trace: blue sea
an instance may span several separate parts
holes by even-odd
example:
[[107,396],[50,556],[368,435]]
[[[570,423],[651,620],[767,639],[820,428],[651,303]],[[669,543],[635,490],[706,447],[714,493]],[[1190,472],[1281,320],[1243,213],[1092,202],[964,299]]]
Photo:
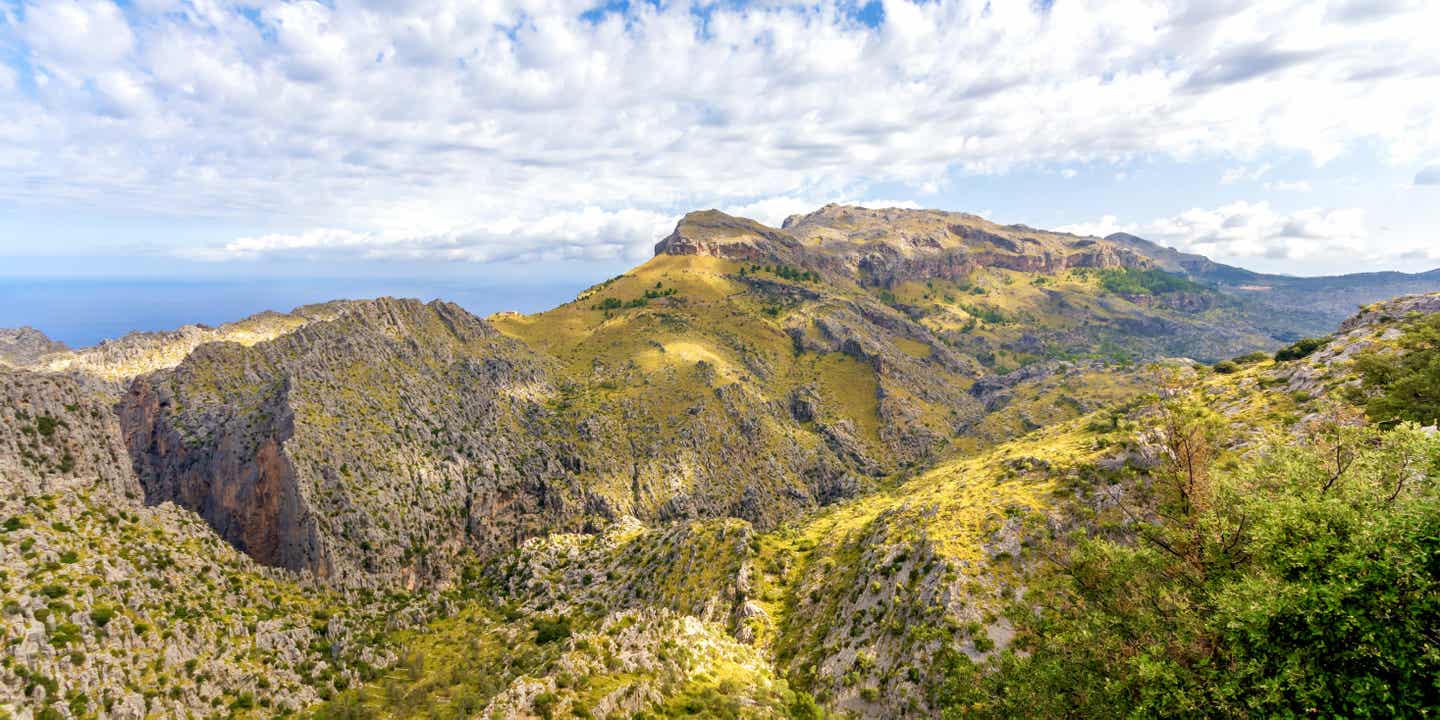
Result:
[[289,277],[228,279],[78,278],[0,278],[0,327],[32,326],[73,347],[92,345],[103,339],[119,337],[131,331],[170,330],[192,322],[215,326],[265,310],[286,311],[301,305],[342,298],[353,299],[387,296],[449,300],[480,316],[504,310],[538,312],[566,302],[594,281],[573,280],[541,284],[487,280],[385,278],[313,279]]

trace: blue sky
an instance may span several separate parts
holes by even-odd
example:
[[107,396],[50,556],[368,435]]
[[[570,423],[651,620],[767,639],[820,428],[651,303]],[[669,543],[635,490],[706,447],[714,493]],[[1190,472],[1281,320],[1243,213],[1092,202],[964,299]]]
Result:
[[1100,234],[1122,230],[1247,267],[1298,274],[1440,267],[1440,39],[1440,3],[1399,0],[1191,3],[1153,1],[1014,3],[955,0],[797,3],[538,0],[376,2],[0,0],[0,275],[245,277],[254,275],[485,278],[565,284],[605,276],[638,262],[686,209],[716,207],[772,223],[832,200],[981,212],[995,220]]

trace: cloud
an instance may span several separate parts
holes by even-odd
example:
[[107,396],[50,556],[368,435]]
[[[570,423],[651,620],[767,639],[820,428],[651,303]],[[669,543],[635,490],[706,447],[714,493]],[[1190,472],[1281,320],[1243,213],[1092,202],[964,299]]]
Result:
[[[874,27],[854,21],[851,3],[834,0],[758,0],[747,3],[632,3],[598,15],[589,0],[524,0],[327,3],[304,0],[233,3],[192,0],[18,0],[0,25],[8,70],[0,73],[0,200],[12,206],[84,206],[202,218],[264,219],[300,228],[349,228],[359,244],[306,247],[302,231],[284,252],[413,252],[469,258],[543,239],[494,230],[497,218],[541,219],[626,210],[670,218],[696,206],[743,208],[771,223],[832,198],[932,192],[957,177],[1036,169],[1046,172],[1156,158],[1249,160],[1276,154],[1324,163],[1352,147],[1408,164],[1440,154],[1440,97],[1431,27],[1440,26],[1437,3],[1390,3],[1381,12],[1337,11],[1307,0],[1194,7],[1145,0],[989,3],[984,0],[884,0],[883,21]],[[611,244],[584,232],[575,241],[594,253]]]
[[84,73],[104,70],[123,60],[131,50],[134,40],[131,28],[120,9],[110,0],[42,0],[25,6],[22,36],[29,50],[42,65],[63,72]]
[[610,212],[588,207],[580,211],[529,219],[509,218],[432,233],[362,232],[338,228],[315,228],[292,234],[281,233],[239,238],[221,245],[181,249],[177,255],[193,260],[213,262],[271,260],[387,260],[465,262],[536,262],[566,260],[635,260],[648,257],[655,242],[673,229],[675,217],[633,210]]
[[1420,170],[1416,175],[1414,179],[1414,184],[1418,186],[1425,185],[1433,186],[1440,185],[1440,164],[1428,166]]
[[1266,182],[1264,186],[1266,190],[1270,190],[1286,192],[1310,192],[1313,188],[1309,181],[1282,181]]
[[1220,182],[1227,185],[1245,181],[1252,182],[1256,182],[1269,173],[1274,168],[1268,164],[1263,164],[1255,168],[1239,167],[1227,169],[1222,175]]
[[1269,203],[1240,201],[1211,209],[1191,209],[1174,216],[1145,223],[1122,224],[1113,214],[1094,222],[1063,226],[1060,230],[1083,235],[1103,236],[1118,232],[1125,232],[1185,251],[1223,259],[1259,258],[1293,260],[1346,257],[1374,259],[1377,249],[1366,223],[1365,210],[1356,208],[1327,209],[1313,208],[1288,213],[1275,210]]
[[752,219],[773,227],[780,227],[785,220],[792,215],[810,213],[827,204],[849,205],[874,209],[893,208],[917,209],[921,207],[916,201],[895,199],[853,199],[840,196],[833,196],[825,198],[801,198],[785,196],[778,196],[763,199],[741,205],[732,205],[721,209],[728,214]]

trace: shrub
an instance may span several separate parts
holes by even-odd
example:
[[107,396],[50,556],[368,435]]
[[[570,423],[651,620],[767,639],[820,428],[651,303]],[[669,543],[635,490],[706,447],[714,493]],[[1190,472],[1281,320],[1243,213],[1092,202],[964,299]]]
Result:
[[90,612],[89,617],[96,626],[103,627],[111,621],[117,612],[113,607],[105,606],[95,606]]
[[543,718],[549,719],[553,717],[554,708],[558,701],[558,697],[554,693],[548,692],[542,692],[534,697],[533,704],[535,708]]
[[556,618],[537,618],[533,623],[533,627],[537,634],[535,642],[540,645],[571,637],[571,626],[568,618],[562,617]]
[[1286,361],[1302,359],[1312,354],[1327,342],[1329,338],[1317,337],[1302,339],[1276,352],[1273,358],[1277,361]]
[[1224,360],[1216,363],[1212,368],[1215,373],[1224,374],[1229,374],[1237,372],[1239,370],[1239,366],[1234,361]]
[[255,698],[253,693],[247,691],[239,694],[236,698],[230,705],[231,710],[247,710],[255,708]]
[[50,644],[58,648],[63,647],[75,642],[78,642],[81,636],[81,629],[72,623],[65,622],[57,624],[50,634]]
[[1373,350],[1360,353],[1356,358],[1355,367],[1360,373],[1365,396],[1367,413],[1376,421],[1387,423],[1410,421],[1426,425],[1435,423],[1440,417],[1440,314],[1432,314],[1410,325],[1400,337],[1400,353],[1387,353]]
[[37,416],[35,420],[35,426],[40,435],[47,438],[51,437],[58,426],[65,426],[64,421],[48,416]]
[[1157,295],[1182,291],[1203,291],[1204,287],[1181,276],[1157,269],[1120,268],[1103,270],[1100,275],[1100,284],[1106,290],[1113,293],[1125,295]]

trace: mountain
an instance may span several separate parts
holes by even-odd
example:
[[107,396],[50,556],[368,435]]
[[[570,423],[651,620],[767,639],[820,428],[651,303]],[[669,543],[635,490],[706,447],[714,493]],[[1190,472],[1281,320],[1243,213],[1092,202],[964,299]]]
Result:
[[1144,543],[1127,503],[1159,522],[1171,510],[1151,504],[1165,481],[1164,398],[1195,395],[1235,433],[1223,467],[1249,467],[1261,437],[1297,431],[1360,387],[1351,358],[1392,348],[1438,306],[1430,294],[1369,306],[1333,336],[1267,354],[1317,328],[1341,303],[1398,288],[1440,289],[1436,274],[1303,279],[1255,274],[1125,236],[1085,238],[946,212],[828,206],[773,227],[711,210],[687,214],[647,262],[543,314],[477,317],[452,304],[388,298],[337,302],[67,350],[28,330],[5,334],[0,440],[0,555],[7,584],[1,641],[18,651],[0,667],[0,710],[21,717],[311,714],[315,716],[811,716],[820,709],[866,717],[929,717],[960,706],[956,688],[1015,681],[1001,665],[1038,632],[1016,601],[1055,602],[1056,559],[1077,552],[1076,533]]
[[346,300],[295,308],[290,314],[267,311],[217,327],[195,324],[164,332],[133,332],[119,339],[106,340],[94,346],[72,350],[32,328],[0,329],[0,363],[20,368],[53,373],[69,373],[106,391],[120,389],[132,378],[154,370],[174,367],[202,344],[217,342],[232,342],[251,345],[276,338],[311,322],[335,319],[348,304]]
[[1249,310],[1246,318],[1262,327],[1275,338],[1287,342],[1306,336],[1323,334],[1354,312],[1355,308],[1398,296],[1434,291],[1440,281],[1440,268],[1423,273],[1378,272],[1316,277],[1299,277],[1259,273],[1214,262],[1200,255],[1183,253],[1128,234],[1115,233],[1105,239],[1140,252],[1166,271],[1184,274],[1197,282],[1206,283],[1242,300]]

